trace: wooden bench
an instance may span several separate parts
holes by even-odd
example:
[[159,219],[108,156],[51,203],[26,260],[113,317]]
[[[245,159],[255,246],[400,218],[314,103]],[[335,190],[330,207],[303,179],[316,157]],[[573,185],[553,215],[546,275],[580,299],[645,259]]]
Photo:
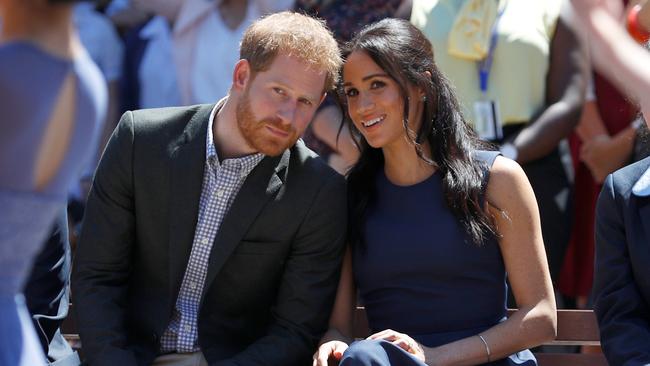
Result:
[[[557,338],[543,345],[547,346],[600,346],[598,325],[593,310],[567,310],[559,309],[557,313]],[[577,353],[562,353],[536,352],[535,355],[540,366],[608,366],[607,361],[602,353],[583,354]],[[69,315],[61,326],[65,337],[75,350],[81,351],[81,342],[78,336],[74,319],[71,315],[72,308],[70,308]],[[358,307],[355,312],[354,327],[354,338],[365,338],[370,332],[364,307]],[[510,315],[514,310],[509,310]]]
[[66,339],[73,349],[79,353],[80,357],[82,357],[81,348],[81,342],[76,325],[74,317],[72,313],[73,309],[73,305],[71,302],[69,305],[67,317],[62,322],[60,329],[63,336]]
[[[600,346],[599,333],[597,322],[593,311],[589,310],[569,310],[559,309],[557,312],[557,335],[556,339],[544,344],[544,346]],[[607,366],[608,364],[602,353],[583,354],[579,353],[564,353],[534,352],[540,366]],[[357,307],[354,317],[354,334],[355,338],[365,338],[370,334],[368,323],[364,307]],[[510,315],[515,310],[509,310]]]

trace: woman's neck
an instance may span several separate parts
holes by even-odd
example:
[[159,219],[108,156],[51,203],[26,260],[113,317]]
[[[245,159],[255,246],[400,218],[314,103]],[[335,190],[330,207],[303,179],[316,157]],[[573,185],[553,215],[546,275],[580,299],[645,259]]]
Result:
[[[402,142],[388,146],[382,149],[384,157],[384,169],[386,176],[393,184],[405,186],[416,184],[423,181],[432,175],[435,171],[436,167],[428,163],[417,155],[415,147],[411,142],[405,140]],[[421,145],[424,156],[430,160],[430,147],[427,141]]]
[[9,1],[5,4],[2,31],[0,35],[0,43],[15,41],[25,41],[33,43],[45,51],[61,58],[72,59],[82,48],[72,21],[72,5],[58,5],[36,4],[32,1],[15,0],[17,1]]

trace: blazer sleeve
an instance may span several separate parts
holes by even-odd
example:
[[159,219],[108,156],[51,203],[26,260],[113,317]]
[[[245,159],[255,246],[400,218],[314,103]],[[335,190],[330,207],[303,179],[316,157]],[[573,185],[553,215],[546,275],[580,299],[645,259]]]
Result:
[[332,174],[322,186],[308,213],[304,218],[292,245],[292,249],[286,261],[285,268],[277,294],[277,299],[272,310],[274,320],[269,329],[267,335],[259,339],[233,358],[215,363],[219,366],[250,365],[303,365],[310,364],[316,344],[326,329],[338,283],[345,239],[347,220],[347,205],[345,180],[337,174]]
[[626,209],[623,204],[624,200],[615,190],[614,176],[610,174],[606,180],[597,203],[596,218],[596,257],[594,285],[595,306],[594,307],[599,326],[603,350],[610,364],[630,366],[635,365],[650,365],[650,325],[647,320],[650,310],[640,294],[634,278],[627,243],[623,211]]
[[127,112],[122,117],[107,146],[96,172],[91,191],[88,198],[83,227],[77,249],[73,268],[72,287],[76,318],[85,354],[90,365],[118,365],[123,366],[136,365],[136,360],[133,354],[127,350],[127,334],[125,320],[125,308],[131,260],[131,253],[135,232],[135,224],[132,177],[132,161],[134,132],[132,112]]

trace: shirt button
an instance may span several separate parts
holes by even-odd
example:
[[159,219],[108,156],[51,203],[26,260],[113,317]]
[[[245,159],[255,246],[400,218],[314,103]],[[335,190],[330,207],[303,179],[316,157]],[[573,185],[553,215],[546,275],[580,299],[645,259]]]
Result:
[[224,193],[225,192],[221,189],[219,190],[217,190],[216,194],[219,198],[223,197]]
[[191,325],[185,325],[183,328],[186,333],[187,331],[187,333],[191,332],[192,328]]
[[196,282],[189,282],[189,287],[191,290],[195,290],[197,287],[197,286]]
[[209,243],[209,242],[208,238],[202,238],[200,242],[201,244],[206,245]]

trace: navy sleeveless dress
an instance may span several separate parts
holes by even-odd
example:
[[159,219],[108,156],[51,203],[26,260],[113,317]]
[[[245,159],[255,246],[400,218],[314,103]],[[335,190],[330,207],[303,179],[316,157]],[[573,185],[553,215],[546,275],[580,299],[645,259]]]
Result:
[[[437,172],[424,181],[410,186],[398,186],[391,183],[382,170],[376,177],[377,199],[368,207],[366,220],[362,232],[363,242],[353,248],[353,266],[355,281],[366,310],[371,331],[376,332],[389,328],[409,335],[425,346],[435,347],[478,334],[504,320],[506,316],[506,272],[498,243],[493,239],[479,247],[471,241],[460,223],[447,206],[443,197],[441,177]],[[387,352],[388,363],[375,362],[370,364],[415,365],[422,364],[404,351],[384,341],[381,352]],[[537,365],[531,351],[525,350],[502,360],[493,361],[490,365]],[[484,167],[484,187],[486,187],[490,168],[499,152],[478,151],[475,155]],[[354,353],[354,344],[349,350]]]

